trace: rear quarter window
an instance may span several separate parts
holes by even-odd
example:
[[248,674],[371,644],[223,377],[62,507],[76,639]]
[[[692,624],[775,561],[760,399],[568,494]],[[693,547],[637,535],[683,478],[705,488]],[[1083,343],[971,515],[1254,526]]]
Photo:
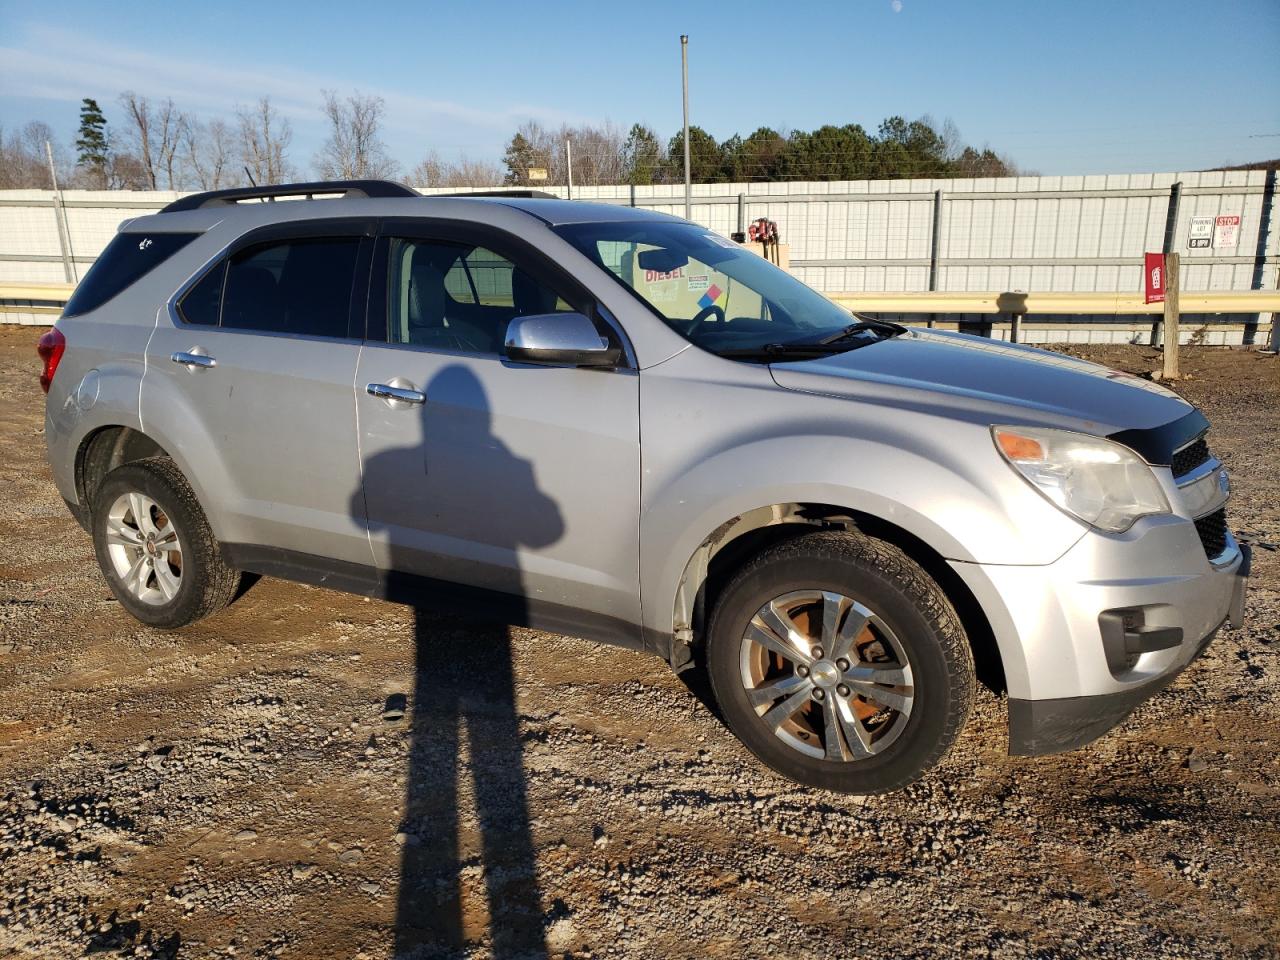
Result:
[[117,296],[134,283],[171,257],[199,235],[195,233],[119,233],[108,245],[76,288],[67,303],[62,315],[70,317],[90,312]]

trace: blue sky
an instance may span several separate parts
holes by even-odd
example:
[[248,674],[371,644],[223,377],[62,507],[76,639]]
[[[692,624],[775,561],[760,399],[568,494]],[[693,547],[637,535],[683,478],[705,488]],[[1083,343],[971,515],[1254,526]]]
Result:
[[0,121],[7,129],[40,118],[68,140],[74,136],[79,98],[93,95],[118,120],[117,94],[127,88],[154,97],[172,96],[181,108],[204,117],[225,115],[267,93],[294,124],[293,161],[305,170],[325,135],[319,108],[322,88],[379,94],[388,102],[384,140],[407,169],[428,151],[496,160],[519,122],[642,121],[668,137],[680,127],[679,33],[690,34],[691,118],[718,138],[764,126],[805,130],[824,123],[858,122],[871,130],[888,114],[953,119],[967,141],[1009,153],[1020,165],[1046,174],[1183,170],[1280,156],[1280,0],[1167,0],[1160,2],[1070,0],[849,0],[843,3],[553,2],[276,3],[227,0],[214,4],[0,0]]

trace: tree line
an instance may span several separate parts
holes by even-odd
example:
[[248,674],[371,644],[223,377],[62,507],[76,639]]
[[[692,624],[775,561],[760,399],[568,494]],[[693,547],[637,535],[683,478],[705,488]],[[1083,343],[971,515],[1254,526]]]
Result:
[[[404,173],[382,138],[385,103],[380,96],[324,91],[322,109],[328,135],[306,172],[299,167],[293,151],[293,127],[267,97],[236,109],[230,118],[203,119],[179,108],[171,98],[155,100],[128,90],[117,97],[118,120],[111,124],[96,99],[82,100],[78,135],[71,146],[60,144],[47,124],[35,120],[16,130],[0,129],[0,189],[52,188],[46,144],[51,146],[59,186],[84,189],[203,190],[304,179],[400,178]],[[1012,161],[989,148],[966,145],[953,123],[891,116],[872,135],[857,123],[783,132],[766,127],[719,142],[701,126],[689,130],[691,180],[696,182],[807,181],[1008,176],[1018,172]],[[637,122],[626,131],[612,123],[551,128],[529,121],[512,134],[500,163],[464,157],[450,160],[431,150],[404,178],[414,186],[435,187],[564,185],[568,178],[571,153],[573,182],[580,185],[683,183],[683,132],[663,141],[652,128]]]
[[[128,90],[118,97],[119,121],[110,124],[100,104],[93,97],[82,100],[78,134],[70,149],[58,141],[48,123],[33,121],[16,130],[0,130],[0,189],[51,189],[50,147],[59,186],[99,190],[210,190],[246,185],[288,182],[309,176],[298,165],[292,152],[293,126],[265,96],[252,105],[237,107],[232,117],[204,120],[179,108],[171,97],[156,101]],[[381,97],[324,91],[322,109],[328,131],[327,139],[312,160],[311,169],[319,179],[395,178],[401,171],[389,155],[380,135],[385,105]]]
[[[745,137],[736,134],[720,142],[700,126],[689,127],[690,178],[693,182],[816,181],[954,177],[995,177],[1016,175],[1019,171],[1011,159],[985,146],[980,148],[965,144],[952,121],[937,125],[928,117],[910,121],[896,115],[883,121],[874,135],[857,124],[825,125],[815,130],[781,132],[764,126]],[[504,156],[504,183],[512,185],[564,184],[568,173],[566,154],[571,152],[574,184],[653,184],[684,182],[684,131],[663,142],[651,128],[637,123],[625,134],[611,124],[595,127],[563,127],[553,132],[535,123],[527,123],[514,134]]]

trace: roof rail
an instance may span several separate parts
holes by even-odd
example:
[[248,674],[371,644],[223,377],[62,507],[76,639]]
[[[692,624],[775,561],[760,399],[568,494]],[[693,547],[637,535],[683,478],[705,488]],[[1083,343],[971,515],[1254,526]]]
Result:
[[341,194],[343,198],[416,198],[422,196],[407,186],[389,180],[334,180],[234,188],[193,194],[171,202],[159,212],[166,213],[233,205],[241,201],[256,200],[274,201],[277,197],[302,196],[312,200],[314,195],[326,195]]
[[438,197],[506,197],[522,199],[537,198],[558,199],[555,194],[544,191],[517,188],[508,190],[500,189],[491,189],[427,195]]

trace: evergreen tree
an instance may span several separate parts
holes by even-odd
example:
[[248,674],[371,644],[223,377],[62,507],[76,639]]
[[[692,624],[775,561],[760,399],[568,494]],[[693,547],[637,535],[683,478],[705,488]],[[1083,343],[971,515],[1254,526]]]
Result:
[[83,98],[80,113],[79,136],[75,143],[77,151],[77,163],[85,169],[94,185],[99,189],[105,189],[109,183],[107,173],[110,163],[110,144],[105,117],[96,101],[91,98]]
[[778,174],[787,179],[823,181],[863,179],[872,175],[872,142],[861,126],[853,123],[842,126],[825,125],[810,133],[799,131],[793,133],[778,164]]
[[781,134],[769,127],[760,127],[744,139],[736,135],[726,140],[722,146],[725,162],[725,172],[729,180],[737,182],[774,180],[780,176],[783,159],[788,150],[788,141]]
[[661,149],[655,133],[650,128],[638,123],[632,126],[624,147],[625,160],[630,184],[638,185],[651,185],[660,177],[662,164]]
[[[698,126],[690,126],[689,131],[691,181],[699,183],[725,182],[723,158],[721,149],[712,135]],[[671,138],[668,150],[668,164],[675,182],[683,182],[684,174],[683,131]]]
[[519,131],[512,138],[504,155],[503,162],[507,169],[503,182],[508,185],[528,186],[529,182],[529,169],[537,164],[534,147]]

